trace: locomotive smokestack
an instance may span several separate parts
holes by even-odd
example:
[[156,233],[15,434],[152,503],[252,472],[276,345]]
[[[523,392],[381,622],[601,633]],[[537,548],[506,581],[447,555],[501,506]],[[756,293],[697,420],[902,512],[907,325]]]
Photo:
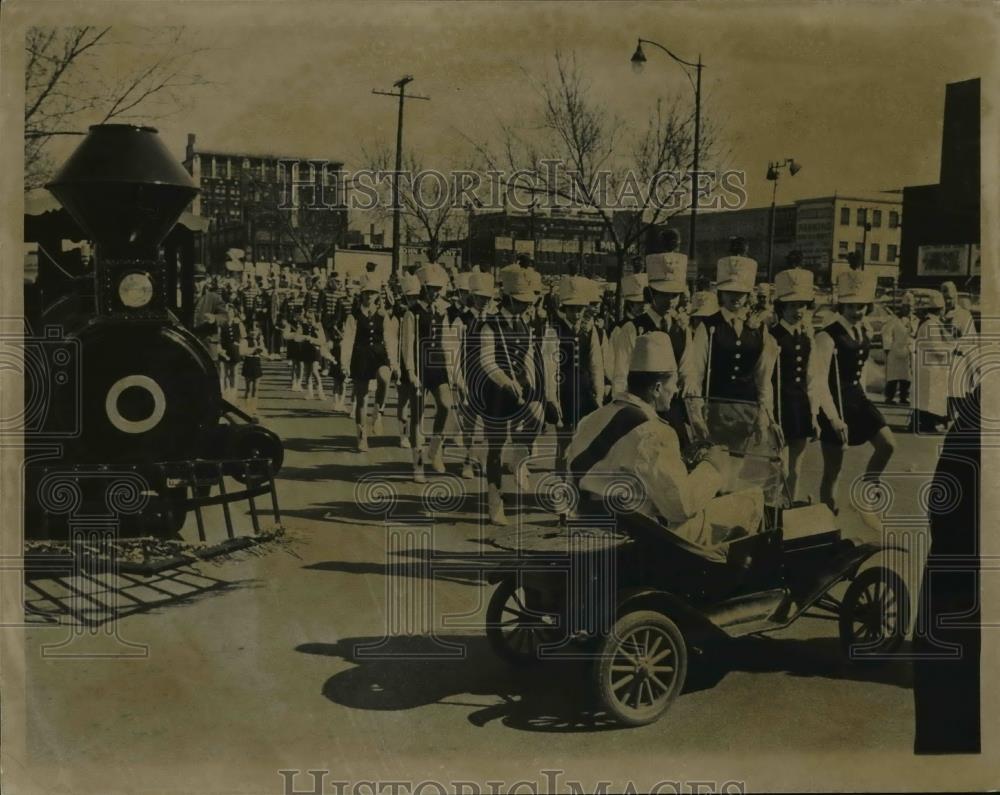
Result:
[[92,125],[87,135],[47,187],[94,241],[99,261],[108,257],[155,260],[157,248],[198,190],[181,164],[174,159],[153,127],[120,124]]

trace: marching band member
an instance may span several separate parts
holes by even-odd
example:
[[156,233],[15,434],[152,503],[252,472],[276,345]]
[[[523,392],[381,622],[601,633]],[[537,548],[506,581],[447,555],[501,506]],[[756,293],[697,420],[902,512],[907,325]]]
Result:
[[[333,270],[323,288],[323,297],[321,303],[321,324],[332,349],[339,352],[342,347],[343,331],[350,311],[350,307],[346,290],[338,272]],[[344,370],[344,360],[340,358],[331,364],[329,370],[332,380],[333,411],[344,411],[346,374]]]
[[595,500],[604,499],[608,487],[617,487],[622,473],[634,475],[642,484],[643,504],[637,512],[665,523],[673,529],[704,509],[723,485],[728,453],[721,447],[709,448],[691,472],[685,466],[677,433],[663,415],[669,411],[678,383],[678,369],[669,337],[665,332],[653,331],[640,336],[633,349],[629,368],[627,391],[617,395],[613,401],[584,418],[567,451],[571,470],[581,492]]
[[330,356],[327,341],[314,309],[305,312],[305,317],[301,327],[300,357],[302,370],[306,386],[307,398],[325,400],[325,396],[321,374],[321,360]]
[[[357,425],[357,452],[368,451],[368,434],[377,435],[382,432],[382,418],[391,375],[390,360],[387,343],[387,317],[378,300],[383,287],[382,281],[374,273],[366,272],[361,275],[359,305],[347,319],[344,330],[340,360],[349,363],[349,372],[353,387],[355,420]],[[369,425],[367,416],[367,400],[370,383],[373,379],[377,381],[375,399],[375,414]]]
[[[866,313],[875,298],[875,278],[870,272],[850,270],[839,275],[836,284],[836,314],[832,322],[815,336],[810,364],[810,373],[813,383],[810,394],[816,397],[810,409],[818,425],[824,466],[820,490],[820,500],[836,512],[836,490],[843,462],[844,447],[871,443],[873,450],[863,477],[866,482],[877,485],[895,447],[894,438],[883,417],[866,394],[864,368],[871,352],[871,337],[864,321]],[[863,504],[858,511],[865,523],[877,530],[881,523]]]
[[811,329],[806,316],[815,299],[813,272],[800,268],[793,268],[776,273],[774,284],[775,301],[774,310],[779,319],[770,331],[778,347],[778,360],[773,379],[775,401],[774,412],[787,449],[786,479],[790,501],[795,502],[797,485],[801,471],[801,460],[808,440],[816,434],[813,426],[810,396],[809,366],[812,343]]
[[688,414],[696,435],[735,450],[745,447],[749,436],[761,441],[773,427],[771,374],[777,355],[777,345],[761,324],[749,321],[747,301],[754,288],[758,263],[745,255],[746,245],[742,238],[734,238],[731,244],[732,255],[720,259],[717,265],[717,298],[720,308],[718,312],[703,319],[694,335],[686,361],[682,361],[685,395],[688,400]]
[[236,368],[241,359],[240,346],[245,334],[245,327],[238,315],[237,307],[231,303],[226,305],[227,319],[220,327],[220,351],[219,358],[222,392],[225,399],[235,401],[237,392],[236,379]]
[[241,369],[245,384],[244,395],[244,400],[246,411],[252,418],[257,419],[257,384],[262,374],[261,357],[266,351],[266,340],[262,328],[255,323],[252,323],[241,343],[242,363]]
[[408,423],[413,421],[412,415],[416,405],[416,392],[401,361],[402,341],[402,331],[406,315],[412,313],[421,293],[420,281],[415,274],[403,273],[400,278],[400,299],[397,303],[394,315],[390,324],[395,342],[389,349],[391,367],[396,376],[397,386],[397,416],[400,428],[400,448],[411,449],[410,436],[411,430]]
[[444,431],[453,412],[453,395],[454,361],[456,354],[454,333],[448,320],[448,304],[443,298],[449,283],[447,272],[438,263],[427,263],[420,268],[417,275],[421,283],[421,295],[412,312],[404,317],[402,333],[402,363],[416,392],[415,411],[411,412],[411,443],[413,450],[415,482],[424,482],[423,458],[419,436],[419,428],[422,418],[425,391],[432,392],[437,408],[428,449],[428,457],[434,470],[439,473],[445,472],[443,457]]
[[646,289],[648,282],[647,273],[625,275],[622,281],[623,317],[610,334],[611,356],[613,370],[612,379],[612,395],[623,394],[627,389],[626,384],[630,354],[635,342],[637,331],[634,321],[645,311]]
[[480,353],[482,328],[488,317],[487,310],[495,291],[495,281],[491,273],[475,272],[469,275],[467,306],[460,316],[461,332],[459,365],[462,369],[461,378],[466,387],[466,399],[462,401],[459,411],[459,420],[466,452],[462,472],[463,479],[470,479],[474,477],[472,449],[477,422],[485,415],[488,407],[484,391],[480,386],[483,382],[483,375],[480,363]]
[[475,385],[484,392],[471,397],[473,401],[486,400],[487,410],[483,418],[488,447],[486,469],[490,521],[496,524],[506,524],[502,494],[502,453],[508,434],[519,453],[514,468],[518,488],[523,490],[528,486],[524,465],[532,443],[540,431],[545,420],[546,383],[541,341],[536,338],[531,324],[524,316],[537,300],[534,281],[527,267],[506,267],[501,271],[502,295],[500,312],[485,319],[480,332],[480,365],[483,379]]
[[603,401],[605,373],[599,335],[594,325],[584,322],[584,314],[591,301],[596,286],[590,279],[574,276],[564,276],[559,284],[559,309],[554,326],[556,341],[555,361],[550,365],[557,370],[557,390],[559,411],[558,448],[555,468],[560,472],[566,469],[565,452],[581,418],[596,410]]
[[588,279],[587,284],[590,294],[589,305],[584,313],[584,326],[593,328],[597,336],[600,365],[600,380],[596,383],[597,389],[597,406],[602,405],[610,392],[614,376],[614,350],[611,344],[611,335],[605,316],[604,296],[601,287],[592,280]]
[[897,312],[882,327],[882,343],[885,354],[885,377],[886,381],[885,394],[886,404],[895,405],[897,394],[901,405],[908,405],[913,372],[913,362],[915,350],[915,340],[919,322],[914,310],[912,293],[906,292],[900,298]]

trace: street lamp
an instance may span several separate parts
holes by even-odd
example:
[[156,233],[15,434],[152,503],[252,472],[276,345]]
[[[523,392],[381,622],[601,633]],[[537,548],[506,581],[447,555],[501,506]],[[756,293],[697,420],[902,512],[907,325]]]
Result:
[[701,79],[703,66],[700,55],[696,64],[680,58],[665,47],[655,41],[639,38],[637,43],[637,47],[631,59],[631,65],[634,72],[641,73],[647,59],[642,47],[644,43],[658,48],[664,52],[676,62],[685,67],[685,72],[690,82],[691,78],[689,68],[696,69],[696,79],[692,84],[695,95],[695,124],[693,148],[693,164],[691,176],[691,206],[689,252],[689,261],[693,263],[695,258],[696,221],[698,198],[698,178],[700,151]]
[[782,161],[769,162],[766,179],[773,182],[772,199],[770,218],[768,253],[768,281],[773,281],[773,254],[776,211],[776,190],[781,170],[787,168],[790,177],[796,175],[801,169],[801,164],[796,162],[793,158],[787,158]]

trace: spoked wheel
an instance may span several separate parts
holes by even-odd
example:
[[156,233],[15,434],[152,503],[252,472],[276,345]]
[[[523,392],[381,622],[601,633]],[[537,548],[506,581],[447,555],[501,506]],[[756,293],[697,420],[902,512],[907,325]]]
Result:
[[665,713],[682,689],[686,678],[688,652],[683,636],[676,624],[660,612],[643,610],[627,614],[617,621],[611,633],[601,641],[594,669],[599,699],[607,713],[619,722],[629,726],[642,726],[656,721]]
[[513,578],[506,578],[498,584],[488,605],[486,615],[487,626],[486,631],[489,642],[499,657],[513,664],[524,666],[540,662],[539,647],[545,643],[552,643],[557,639],[558,627],[558,616],[554,614],[544,614],[529,607],[527,590]]
[[845,655],[852,661],[863,661],[870,656],[888,655],[898,650],[904,639],[909,620],[909,593],[900,576],[893,570],[883,567],[874,567],[863,571],[851,582],[842,600],[839,624],[841,643]]

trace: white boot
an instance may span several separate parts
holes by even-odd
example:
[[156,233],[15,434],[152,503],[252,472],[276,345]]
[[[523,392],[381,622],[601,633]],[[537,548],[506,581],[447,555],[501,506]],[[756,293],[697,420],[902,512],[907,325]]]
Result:
[[473,469],[471,455],[467,455],[463,465],[461,476],[463,479],[470,480],[474,478],[474,471]]
[[319,399],[323,401],[327,400],[321,381],[317,387],[317,394]]
[[493,485],[488,485],[488,509],[490,522],[497,525],[507,525],[507,521],[504,510],[502,495],[499,488]]
[[294,380],[291,389],[292,392],[301,392],[302,388],[300,383],[298,380]]
[[414,482],[420,484],[426,483],[426,479],[424,473],[422,455],[422,451],[419,446],[413,450]]
[[369,448],[368,445],[368,434],[363,424],[359,424],[357,427],[358,441],[358,452],[367,452]]
[[408,437],[406,433],[400,434],[399,444],[401,449],[411,449],[412,446]]
[[443,456],[443,436],[434,436],[430,441],[428,448],[428,455],[433,470],[437,473],[442,474],[446,472]]
[[383,430],[383,425],[382,421],[383,411],[377,408],[375,416],[372,422],[372,431],[373,435],[381,435]]

